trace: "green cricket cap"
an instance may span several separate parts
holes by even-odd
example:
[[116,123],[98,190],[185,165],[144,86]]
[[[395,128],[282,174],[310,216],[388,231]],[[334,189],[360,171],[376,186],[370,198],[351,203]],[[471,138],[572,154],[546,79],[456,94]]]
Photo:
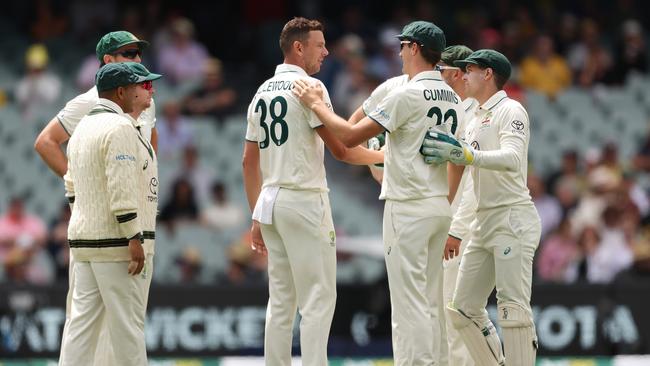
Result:
[[96,55],[100,62],[102,61],[104,55],[113,53],[121,47],[131,44],[137,44],[140,50],[142,50],[148,46],[149,42],[139,39],[131,33],[127,31],[114,31],[116,32],[111,32],[103,36],[98,43],[96,47]]
[[441,56],[441,61],[445,64],[449,66],[454,66],[454,62],[458,60],[462,60],[468,57],[473,51],[466,46],[462,45],[455,45],[447,47],[442,53]]
[[115,89],[121,86],[126,86],[139,83],[146,81],[152,81],[161,78],[162,75],[149,72],[149,71],[146,67],[139,63],[131,62],[126,62],[122,63],[112,63],[105,65],[98,70],[95,78],[95,82],[98,92]]
[[423,21],[415,21],[406,25],[400,34],[396,37],[401,40],[408,40],[413,41],[425,47],[441,53],[446,48],[446,41],[444,33],[440,28],[431,22]]
[[493,69],[494,73],[499,74],[509,80],[511,73],[511,65],[506,56],[497,51],[490,49],[482,49],[474,52],[464,59],[460,60],[454,61],[454,65],[465,69],[468,64],[475,64],[484,67],[488,67]]

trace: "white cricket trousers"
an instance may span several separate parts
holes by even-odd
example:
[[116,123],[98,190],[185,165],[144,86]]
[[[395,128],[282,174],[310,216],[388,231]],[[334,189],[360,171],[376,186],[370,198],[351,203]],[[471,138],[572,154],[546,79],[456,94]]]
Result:
[[[474,366],[475,364],[460,335],[454,326],[450,318],[445,310],[446,339],[448,350],[448,364],[452,366]],[[444,267],[444,292],[444,304],[448,304],[452,302],[462,256],[465,251],[467,244],[469,240],[462,240],[460,248],[460,254],[456,256],[452,259],[444,262],[443,269]]]
[[328,366],[327,349],[329,333],[336,302],[336,240],[327,193],[320,192],[292,190],[281,188],[278,193],[273,210],[272,225],[261,225],[262,234],[268,253],[269,297],[266,316],[265,335],[265,363],[269,366],[291,366],[292,332],[296,311],[300,311],[300,341],[303,366]]
[[[497,305],[515,304],[522,309],[523,317],[532,324],[532,312],[530,304],[532,280],[532,269],[534,254],[539,244],[541,229],[540,220],[534,205],[526,204],[478,211],[474,229],[461,261],[453,302],[453,306],[461,311],[475,322],[484,325],[491,324],[486,309],[488,297],[496,286]],[[504,344],[506,351],[506,364],[508,364],[508,350],[510,345]],[[534,324],[531,329],[534,333]]]
[[383,227],[384,251],[391,299],[392,337],[394,360],[396,366],[439,365],[441,336],[441,324],[444,311],[444,302],[442,296],[442,255],[451,220],[451,212],[447,198],[440,196],[420,200],[402,201],[385,200]]
[[[63,335],[59,366],[96,365],[147,366],[147,362],[144,332],[144,324],[148,294],[151,279],[152,256],[147,256],[145,267],[140,275],[132,276],[127,273],[128,262],[74,262],[74,279],[70,281],[73,286],[69,321]],[[116,352],[99,361],[95,359],[97,348],[105,346],[99,342],[102,329],[107,327],[111,345]]]

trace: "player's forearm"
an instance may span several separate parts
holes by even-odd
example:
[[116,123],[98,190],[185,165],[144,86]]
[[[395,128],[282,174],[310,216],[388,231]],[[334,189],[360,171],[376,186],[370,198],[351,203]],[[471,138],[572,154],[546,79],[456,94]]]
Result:
[[368,149],[361,146],[355,146],[357,147],[347,149],[345,155],[342,160],[349,164],[358,165],[367,165],[374,164],[383,163],[384,159],[384,155],[383,151],[377,151]]
[[243,178],[245,189],[246,196],[249,204],[250,212],[253,212],[258,198],[261,190],[261,186],[262,182],[261,173],[258,166],[254,166],[254,164],[248,164],[244,160],[243,169]]
[[448,182],[449,190],[448,199],[449,203],[453,202],[457,193],[458,189],[465,167],[461,165],[455,165],[448,162],[447,164]]
[[61,177],[63,177],[67,170],[68,164],[67,158],[57,142],[45,137],[39,136],[36,141],[34,147],[42,159],[53,172]]
[[312,111],[316,114],[319,119],[332,134],[345,145],[348,147],[353,147],[360,144],[364,140],[356,141],[352,136],[352,125],[329,109],[325,103],[321,101],[312,104],[311,107]]
[[475,214],[477,206],[477,202],[474,191],[473,182],[470,174],[468,175],[461,193],[461,200],[458,209],[454,215],[449,231],[449,234],[462,240],[468,236],[469,232],[469,228],[471,223],[475,217]]
[[375,166],[371,165],[369,167],[372,177],[381,185],[383,181],[383,169],[381,169]]
[[356,124],[357,123],[366,116],[363,110],[363,107],[359,107],[350,117],[348,120],[348,123],[352,124]]
[[514,172],[520,170],[521,158],[525,153],[524,141],[517,139],[509,139],[501,141],[501,150],[482,151],[478,150],[474,152],[474,161],[472,165],[480,168],[494,170]]

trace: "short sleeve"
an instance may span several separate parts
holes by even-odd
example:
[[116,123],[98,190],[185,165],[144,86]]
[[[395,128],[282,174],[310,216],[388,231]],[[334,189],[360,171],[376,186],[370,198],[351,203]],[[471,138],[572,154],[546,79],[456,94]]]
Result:
[[57,118],[67,133],[71,136],[82,118],[88,114],[93,107],[97,104],[99,97],[96,88],[94,87],[87,92],[79,95],[66,103],[65,107],[57,114]]
[[247,115],[247,128],[245,138],[248,141],[254,142],[258,142],[258,132],[259,130],[256,125],[253,119],[254,115],[255,104],[258,100],[258,98],[254,97],[251,103],[248,108]]
[[363,111],[367,116],[376,109],[381,102],[394,88],[403,84],[407,79],[402,80],[403,76],[400,76],[389,79],[385,81],[374,89],[370,96],[363,102],[362,107]]
[[401,89],[398,89],[388,94],[374,110],[367,115],[370,118],[385,128],[389,132],[396,131],[406,120],[403,115],[408,111],[408,94]]

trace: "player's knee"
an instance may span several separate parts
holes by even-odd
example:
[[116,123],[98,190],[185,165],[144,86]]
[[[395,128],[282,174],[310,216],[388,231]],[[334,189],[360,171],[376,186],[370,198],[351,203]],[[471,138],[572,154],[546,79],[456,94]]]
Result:
[[446,313],[452,324],[455,329],[461,329],[471,324],[472,324],[472,319],[464,314],[462,310],[457,309],[453,303],[449,303],[445,309]]
[[510,302],[505,302],[498,305],[498,317],[499,323],[502,328],[521,328],[532,327],[534,324],[531,311],[518,303],[509,301]]

